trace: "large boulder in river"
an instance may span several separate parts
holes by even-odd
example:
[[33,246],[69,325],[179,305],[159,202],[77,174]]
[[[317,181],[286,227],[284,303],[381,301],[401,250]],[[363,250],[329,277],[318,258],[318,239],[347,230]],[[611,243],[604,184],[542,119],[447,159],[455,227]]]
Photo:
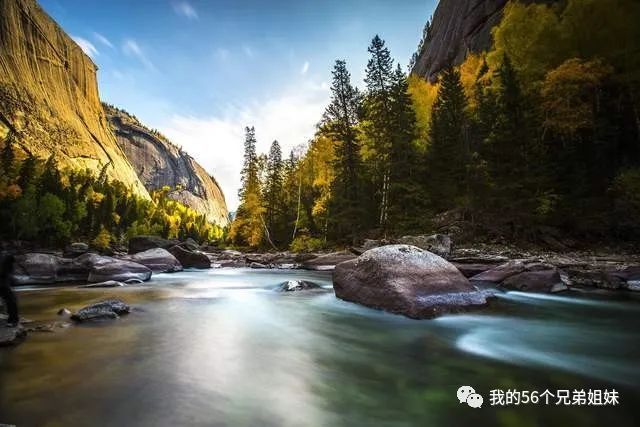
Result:
[[169,251],[182,265],[182,266],[186,268],[207,269],[211,268],[211,261],[208,256],[204,253],[199,251],[190,251],[180,246],[175,246],[169,249]]
[[443,313],[461,311],[471,307],[486,305],[488,293],[476,290],[457,268],[439,256],[414,246],[406,245],[389,245],[367,251],[356,259],[337,265],[333,273],[334,291],[338,298],[414,318],[431,318]]
[[433,235],[425,235],[407,236],[401,237],[398,241],[399,244],[411,245],[447,258],[451,254],[452,248],[452,243],[451,239],[448,235],[440,234],[435,234]]
[[182,265],[175,256],[165,249],[159,248],[154,248],[128,256],[125,259],[132,261],[145,266],[151,269],[153,273],[165,273],[178,272],[184,270]]
[[4,320],[0,319],[0,347],[9,346],[15,345],[20,343],[24,339],[26,335],[26,331],[21,325],[13,326],[9,327]]
[[55,255],[42,253],[28,253],[23,255],[16,257],[15,279],[18,284],[39,284],[56,283],[58,270],[63,262],[63,259]]
[[175,239],[165,239],[161,237],[157,236],[149,235],[142,235],[133,237],[129,241],[129,254],[134,254],[145,251],[150,249],[159,248],[168,249],[181,243]]
[[131,279],[137,279],[142,281],[146,281],[150,279],[152,275],[152,270],[143,265],[131,261],[93,254],[87,254],[76,258],[76,262],[81,265],[89,266],[89,274],[87,278],[88,282],[92,283],[112,281],[124,282]]

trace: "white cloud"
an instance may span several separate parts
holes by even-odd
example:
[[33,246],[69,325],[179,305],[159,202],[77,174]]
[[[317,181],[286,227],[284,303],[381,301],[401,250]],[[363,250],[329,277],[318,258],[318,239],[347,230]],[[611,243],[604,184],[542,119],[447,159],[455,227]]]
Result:
[[81,37],[76,36],[72,36],[72,38],[80,47],[84,52],[87,55],[93,59],[94,58],[99,55],[99,52],[95,46],[89,41]]
[[160,130],[175,143],[180,145],[210,172],[219,182],[224,192],[230,210],[236,210],[238,203],[237,192],[240,186],[240,173],[242,166],[243,156],[244,126],[255,126],[258,152],[267,152],[272,141],[277,139],[282,146],[284,155],[288,156],[289,151],[299,145],[307,142],[315,134],[315,126],[321,117],[329,97],[326,83],[318,83],[307,81],[287,88],[279,96],[271,97],[263,103],[254,102],[240,107],[229,106],[222,114],[212,117],[204,118],[189,116],[174,115]]
[[109,48],[113,49],[114,47],[110,40],[100,33],[94,32],[93,35],[96,40],[105,46],[109,47]]
[[172,3],[175,13],[181,16],[185,17],[190,20],[196,20],[200,17],[195,9],[189,2],[185,1],[175,1]]
[[123,52],[127,56],[136,58],[146,67],[151,71],[155,71],[156,69],[152,62],[149,60],[141,48],[135,40],[131,39],[126,39],[123,44],[122,48]]
[[303,65],[301,69],[301,74],[304,75],[308,72],[310,64],[307,60]]

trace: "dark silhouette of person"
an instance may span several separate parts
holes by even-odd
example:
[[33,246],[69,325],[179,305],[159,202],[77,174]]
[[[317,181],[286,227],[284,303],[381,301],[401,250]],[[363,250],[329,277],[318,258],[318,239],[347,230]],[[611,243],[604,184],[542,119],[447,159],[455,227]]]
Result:
[[17,299],[12,287],[14,280],[13,278],[15,259],[13,255],[5,255],[0,258],[0,295],[6,306],[8,314],[8,318],[7,320],[8,326],[16,326],[19,322]]

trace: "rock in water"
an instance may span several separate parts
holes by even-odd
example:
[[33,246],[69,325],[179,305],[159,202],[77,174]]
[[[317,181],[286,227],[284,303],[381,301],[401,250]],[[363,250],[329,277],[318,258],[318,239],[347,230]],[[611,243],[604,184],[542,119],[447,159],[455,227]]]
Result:
[[457,268],[439,256],[414,246],[404,245],[389,245],[369,250],[355,260],[345,262],[337,265],[333,273],[334,291],[338,298],[414,318],[431,318],[444,313],[461,311],[473,307],[485,305],[490,294],[476,290]]
[[90,254],[77,258],[78,262],[84,262],[90,264],[90,272],[87,280],[91,283],[111,281],[125,282],[130,279],[138,279],[144,281],[151,279],[152,272],[148,267],[131,261],[117,259],[109,257]]
[[131,310],[129,306],[121,300],[115,299],[109,299],[84,307],[72,315],[71,319],[80,322],[96,320],[116,319],[121,315],[128,314]]
[[211,261],[208,256],[204,253],[199,251],[189,251],[180,246],[175,246],[169,249],[169,251],[172,255],[176,257],[183,267],[187,268],[206,269],[211,268]]
[[322,289],[320,285],[309,281],[299,280],[290,280],[285,282],[278,286],[278,290],[282,292],[295,292],[309,290],[313,290]]
[[127,259],[150,268],[153,273],[165,273],[178,272],[183,270],[183,267],[175,256],[165,249],[161,248],[155,248],[140,252],[126,258]]
[[508,289],[515,289],[520,291],[533,292],[559,292],[569,289],[563,282],[557,269],[547,269],[549,270],[528,271],[517,274],[506,279],[502,282],[501,286]]
[[0,320],[0,347],[6,346],[10,346],[18,344],[25,338],[27,333],[25,329],[20,325],[13,327],[8,327],[4,320]]

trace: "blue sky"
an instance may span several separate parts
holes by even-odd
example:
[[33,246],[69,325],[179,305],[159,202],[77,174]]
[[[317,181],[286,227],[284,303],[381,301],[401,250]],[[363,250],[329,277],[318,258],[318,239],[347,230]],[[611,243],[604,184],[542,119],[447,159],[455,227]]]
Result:
[[436,0],[300,0],[296,1],[274,0],[187,0],[40,0],[42,6],[83,48],[98,65],[99,88],[103,100],[128,110],[149,126],[158,129],[187,151],[219,180],[231,209],[236,209],[242,154],[244,125],[255,125],[259,151],[266,151],[273,140],[278,139],[286,151],[306,142],[310,138],[328,100],[332,65],[336,58],[346,59],[355,82],[361,87],[368,54],[367,45],[376,33],[386,40],[393,56],[405,67],[417,46],[424,24],[435,8]]

